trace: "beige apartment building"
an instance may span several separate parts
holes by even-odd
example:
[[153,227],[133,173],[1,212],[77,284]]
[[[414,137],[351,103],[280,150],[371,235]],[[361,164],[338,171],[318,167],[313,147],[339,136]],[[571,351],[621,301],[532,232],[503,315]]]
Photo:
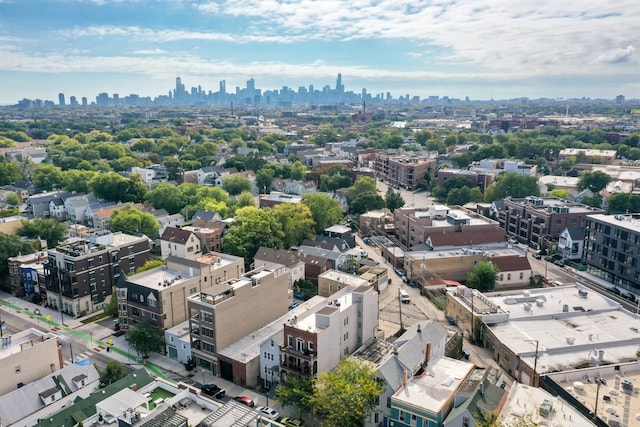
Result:
[[243,379],[234,373],[232,363],[218,359],[217,352],[249,334],[257,330],[286,313],[288,309],[288,276],[285,266],[270,269],[262,267],[251,271],[242,276],[203,289],[188,298],[188,304],[191,338],[192,357],[197,365],[226,380],[244,385]]
[[187,259],[174,256],[168,256],[166,265],[142,272],[129,277],[122,277],[116,286],[116,293],[118,301],[118,313],[121,330],[127,330],[145,318],[149,318],[162,329],[170,328],[188,319],[188,308],[187,301],[189,296],[216,285],[241,276],[244,272],[244,259],[230,255],[219,253],[208,253],[193,259]]
[[4,336],[1,340],[0,355],[0,395],[3,395],[54,372],[63,367],[63,362],[61,350],[58,338],[55,334],[48,332],[43,332],[34,328],[31,328],[8,336]]

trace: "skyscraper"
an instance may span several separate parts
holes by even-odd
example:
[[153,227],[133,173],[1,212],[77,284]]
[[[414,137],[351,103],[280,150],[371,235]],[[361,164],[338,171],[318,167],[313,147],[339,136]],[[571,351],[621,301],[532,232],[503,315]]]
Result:
[[344,92],[344,86],[342,83],[342,78],[341,73],[338,73],[336,81],[336,92],[338,95],[342,95]]
[[59,99],[59,105],[61,106],[65,106],[65,97],[64,93],[59,93],[58,97]]

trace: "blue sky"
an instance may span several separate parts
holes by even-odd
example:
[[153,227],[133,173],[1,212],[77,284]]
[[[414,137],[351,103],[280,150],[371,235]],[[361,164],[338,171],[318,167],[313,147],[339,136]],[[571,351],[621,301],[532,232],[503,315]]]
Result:
[[252,76],[260,89],[276,89],[286,85],[297,90],[299,85],[334,86],[336,75],[341,72],[346,89],[358,92],[365,86],[372,93],[390,91],[395,97],[407,93],[423,97],[434,95],[478,99],[526,97],[598,97],[612,99],[620,93],[629,98],[640,98],[639,54],[635,52],[640,34],[640,3],[635,0],[598,1],[558,0],[517,1],[507,0],[53,0],[0,0],[0,104],[13,104],[24,97],[57,100],[58,92],[94,100],[99,92],[153,96],[167,93],[180,75],[188,90],[192,85],[216,91],[220,80],[227,80],[227,91],[233,91]]

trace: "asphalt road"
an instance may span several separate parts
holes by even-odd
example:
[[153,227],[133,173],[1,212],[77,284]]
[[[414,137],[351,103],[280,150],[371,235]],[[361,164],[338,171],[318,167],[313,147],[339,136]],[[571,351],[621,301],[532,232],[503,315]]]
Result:
[[[430,206],[435,203],[435,199],[427,196],[428,192],[414,192],[408,191],[404,189],[394,189],[394,191],[399,192],[405,202],[404,207],[408,207],[425,208]],[[380,192],[381,196],[384,197],[388,189],[388,185],[382,181],[377,180],[377,188]]]

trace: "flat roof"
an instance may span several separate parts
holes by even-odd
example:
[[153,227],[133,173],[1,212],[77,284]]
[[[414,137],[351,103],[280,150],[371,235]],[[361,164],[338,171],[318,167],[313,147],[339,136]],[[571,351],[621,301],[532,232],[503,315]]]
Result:
[[[341,311],[348,307],[352,304],[352,292],[356,289],[352,286],[347,286],[325,299],[326,304],[322,303],[315,306],[299,314],[291,315],[287,321],[288,325],[294,327],[316,333],[324,328],[317,328],[316,314],[328,314],[327,309],[333,312],[337,310]],[[338,303],[336,306],[336,300]]]
[[127,281],[138,285],[153,289],[160,290],[171,286],[175,286],[183,283],[193,278],[193,276],[187,276],[183,273],[167,270],[165,266],[160,267],[149,270],[127,277]]
[[[640,395],[636,392],[640,384],[640,364],[636,361],[631,363],[616,366],[605,366],[548,374],[547,376],[552,379],[592,412],[595,408],[596,394],[598,394],[598,416],[606,422],[614,420],[613,413],[622,419],[622,425],[636,425],[639,420],[640,408]],[[623,383],[633,384],[633,393],[623,389]],[[600,385],[599,394],[597,378],[604,380]]]
[[618,228],[621,228],[640,233],[640,215],[636,214],[622,214],[614,215],[598,214],[590,215],[589,218],[594,220],[605,224],[609,224]]
[[327,271],[319,275],[318,278],[322,277],[328,279],[342,283],[346,285],[361,286],[368,285],[368,281],[361,277],[346,273],[335,270],[327,270]]
[[523,360],[530,368],[534,366],[537,345],[538,349],[537,373],[552,372],[591,366],[595,364],[603,365],[627,362],[636,359],[635,354],[640,344],[640,316],[623,309],[619,304],[603,295],[578,285],[518,291],[498,292],[482,295],[489,301],[508,313],[508,320],[501,323],[487,326],[496,337]]
[[[595,424],[566,402],[558,397],[554,396],[542,389],[521,384],[514,382],[510,390],[506,401],[498,417],[498,422],[502,425],[514,425],[514,422],[522,422],[524,416],[531,416],[530,421],[539,425],[554,426],[591,427]],[[544,416],[540,414],[540,408],[544,405],[551,409],[548,415]]]
[[474,370],[474,365],[471,363],[449,358],[440,358],[435,363],[431,363],[426,369],[424,374],[420,376],[414,376],[405,386],[400,388],[393,396],[392,399],[404,404],[419,408],[431,408],[435,411],[441,410],[447,402],[451,400],[453,396],[461,384],[469,375]]
[[467,247],[452,249],[425,251],[415,251],[405,252],[404,255],[405,259],[422,260],[429,260],[447,257],[456,257],[484,255],[488,257],[497,256],[512,256],[516,255],[521,256],[525,256],[525,252],[521,249],[517,247],[513,247],[509,248],[507,242],[494,245],[484,245],[481,247]]
[[10,335],[10,344],[1,348],[0,349],[0,360],[21,352],[24,349],[35,346],[41,342],[51,339],[56,339],[58,336],[50,332],[44,332],[34,328],[30,328]]
[[260,346],[268,339],[282,332],[284,328],[284,324],[295,316],[301,316],[308,311],[324,306],[326,298],[319,296],[315,296],[310,299],[300,304],[295,308],[265,326],[229,345],[218,352],[221,355],[238,361],[247,362],[260,355]]

